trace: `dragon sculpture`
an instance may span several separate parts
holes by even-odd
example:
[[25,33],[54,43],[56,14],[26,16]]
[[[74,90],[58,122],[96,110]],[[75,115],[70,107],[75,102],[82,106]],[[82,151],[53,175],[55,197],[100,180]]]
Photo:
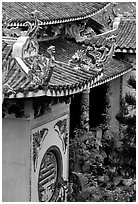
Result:
[[98,48],[94,44],[90,46],[89,44],[84,51],[84,49],[79,50],[73,55],[71,60],[69,60],[68,64],[73,68],[77,70],[82,69],[84,69],[88,71],[91,68],[95,70],[100,71],[103,66],[103,64],[108,63],[108,62],[111,58],[113,55],[115,47],[116,36],[112,36],[108,38],[105,39],[112,42],[111,46],[109,50],[107,50],[105,46],[102,46]]
[[65,24],[65,36],[69,38],[73,38],[77,41],[75,42],[82,42],[89,37],[95,34],[94,30],[92,28],[88,27],[86,29],[86,25],[87,21],[85,21],[87,20],[83,21],[79,23],[71,23]]

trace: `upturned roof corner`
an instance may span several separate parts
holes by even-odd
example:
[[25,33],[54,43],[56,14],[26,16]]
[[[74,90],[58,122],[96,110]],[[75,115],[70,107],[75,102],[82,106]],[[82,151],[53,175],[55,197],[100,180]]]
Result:
[[[9,21],[10,12],[9,2],[3,4],[3,26],[2,30],[3,34],[2,45],[2,54],[3,96],[7,98],[23,98],[27,97],[50,96],[55,97],[71,95],[82,91],[88,88],[91,88],[100,84],[118,77],[132,69],[131,65],[120,61],[119,69],[117,68],[118,63],[114,58],[115,53],[118,48],[119,40],[118,36],[121,31],[122,20],[113,25],[109,30],[104,30],[102,33],[98,34],[87,24],[87,18],[93,16],[94,12],[104,12],[105,6],[106,8],[110,5],[106,3],[91,3],[93,4],[85,3],[84,2],[82,10],[87,8],[87,15],[82,16],[82,13],[77,13],[75,18],[70,14],[68,18],[63,19],[58,17],[58,13],[54,14],[57,20],[52,20],[52,17],[49,16],[47,20],[43,20],[43,12],[47,12],[42,9],[42,3],[40,3],[40,7],[33,11],[28,1],[23,5],[27,7],[26,13],[30,16],[26,19],[25,17],[19,20],[20,16],[18,13],[18,22],[12,16],[12,20]],[[46,32],[46,43],[44,43],[37,38],[39,32],[43,29],[50,33],[49,36]],[[16,4],[16,2],[12,4],[13,6],[13,13],[16,13],[16,9],[24,4]],[[52,6],[56,9],[58,6],[59,1],[57,4],[46,4]],[[78,7],[81,3],[75,4],[74,13]],[[89,14],[91,6],[93,6],[93,11]],[[64,4],[64,6],[68,6],[70,7],[71,3]],[[65,31],[63,37],[63,30]]]

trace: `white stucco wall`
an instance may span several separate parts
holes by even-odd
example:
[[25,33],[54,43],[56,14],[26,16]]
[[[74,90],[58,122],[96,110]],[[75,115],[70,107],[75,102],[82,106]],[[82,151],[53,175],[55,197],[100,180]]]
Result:
[[[63,163],[63,177],[66,181],[68,178],[68,146],[65,153],[63,153],[63,144],[57,132],[53,129],[55,124],[60,120],[67,118],[68,123],[67,125],[67,129],[69,132],[69,104],[62,103],[52,106],[52,111],[47,113],[46,114],[35,119],[31,118],[29,120],[25,119],[4,118],[2,122],[2,202],[27,202],[31,201],[38,202],[38,176],[39,168],[40,164],[45,152],[50,146],[55,145],[61,150],[61,152]],[[34,131],[40,130],[42,126],[46,126],[49,130],[49,132],[43,143],[41,151],[39,151],[38,169],[36,173],[32,172],[33,168],[31,159],[33,158],[32,150],[33,146],[33,142],[31,134]]]
[[30,158],[30,138],[29,125],[29,121],[25,120],[17,119],[3,119],[2,126],[2,201],[7,202],[17,202],[25,201],[25,202],[29,201],[29,190]]
[[[69,158],[68,145],[66,151],[64,152],[63,144],[63,140],[60,139],[64,137],[63,135],[64,133],[60,135],[55,131],[55,124],[59,121],[63,121],[61,120],[67,119],[67,125],[68,137],[69,135],[69,105],[65,104],[58,104],[52,107],[52,112],[44,115],[31,121],[31,128],[32,138],[34,133],[43,129],[43,128],[47,128],[48,129],[48,133],[43,141],[43,142],[40,149],[38,149],[38,158],[36,170],[35,172],[32,163],[31,178],[31,201],[33,202],[37,202],[39,201],[38,194],[38,177],[40,169],[41,162],[45,153],[51,146],[55,146],[58,147],[61,153],[62,163],[63,166],[62,167],[63,172],[61,176],[62,176],[64,180],[68,180],[68,168]],[[67,142],[69,143],[69,137]]]

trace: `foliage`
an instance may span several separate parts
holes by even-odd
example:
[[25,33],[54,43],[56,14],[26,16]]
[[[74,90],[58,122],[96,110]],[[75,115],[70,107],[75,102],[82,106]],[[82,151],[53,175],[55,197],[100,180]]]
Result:
[[70,183],[72,183],[71,191],[68,192],[68,201],[75,202],[112,202],[135,201],[136,192],[134,188],[135,184],[135,180],[131,178],[130,182],[126,185],[123,184],[123,176],[119,167],[117,157],[119,153],[114,154],[112,153],[116,150],[112,138],[108,141],[110,141],[108,145],[112,144],[111,145],[111,149],[109,150],[111,158],[111,161],[107,163],[107,155],[104,151],[100,143],[97,143],[95,138],[92,132],[85,132],[81,130],[75,130],[75,138],[71,142],[72,155],[74,159],[74,162],[79,161],[79,165],[81,166],[80,171],[81,173],[72,172],[72,174],[76,176],[74,179],[70,178]]
[[[75,165],[78,163],[81,169],[78,168],[80,175],[74,179],[70,179],[70,183],[72,184],[72,188],[68,193],[68,201],[79,202],[135,202],[136,198],[135,179],[135,169],[136,165],[135,160],[136,153],[135,149],[136,141],[136,118],[135,109],[136,107],[135,96],[133,95],[126,94],[126,98],[122,99],[121,110],[117,115],[116,118],[119,122],[121,127],[122,145],[120,149],[117,148],[114,141],[113,136],[110,131],[110,127],[109,108],[110,106],[107,93],[106,104],[105,109],[103,114],[104,118],[104,122],[101,126],[103,133],[102,138],[97,140],[96,135],[91,131],[85,131],[81,129],[76,129],[74,133],[74,137],[70,141],[70,157],[73,161]],[[133,77],[128,81],[129,85],[133,85],[135,88],[135,82]],[[131,178],[126,180],[124,177]],[[71,170],[70,175],[73,173]]]
[[[122,145],[120,155],[120,159],[119,161],[122,168],[124,172],[125,176],[130,177],[134,177],[136,173],[136,102],[135,91],[133,94],[131,93],[126,93],[125,97],[122,100],[121,109],[119,113],[117,114],[116,118],[118,121],[121,127]],[[130,86],[135,90],[136,88],[136,81],[134,77],[135,76],[131,76],[128,81],[129,86]]]
[[94,188],[89,188],[84,192],[79,192],[74,199],[73,195],[72,198],[70,194],[68,197],[68,199],[73,202],[73,201],[80,202],[135,202],[136,200],[136,192],[133,188],[133,186],[122,189],[118,188],[118,187],[114,190],[107,190],[104,188],[98,188],[100,187]]

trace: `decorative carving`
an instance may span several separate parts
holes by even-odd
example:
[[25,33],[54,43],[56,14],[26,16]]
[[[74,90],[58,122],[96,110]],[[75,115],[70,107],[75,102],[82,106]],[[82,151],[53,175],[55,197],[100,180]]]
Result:
[[94,44],[90,46],[86,46],[88,47],[84,50],[79,50],[73,55],[71,60],[69,60],[69,63],[73,68],[78,70],[78,69],[82,68],[88,70],[91,68],[97,70],[98,67],[99,72],[103,66],[104,63],[108,63],[109,59],[113,56],[115,48],[115,41],[116,37],[114,36],[112,36],[106,39],[107,40],[111,41],[111,47],[107,52],[107,48],[106,50],[105,46],[102,46],[98,48],[96,48],[95,44]]
[[52,62],[56,59],[54,57],[55,50],[55,46],[51,45],[52,46],[48,47],[47,51],[50,55],[50,58]]
[[105,9],[102,14],[103,23],[104,23],[107,28],[112,29],[113,21],[113,17],[109,15],[107,10]]
[[34,118],[40,117],[41,116],[46,113],[51,111],[52,107],[53,101],[51,98],[43,97],[39,98],[35,98],[33,101],[34,116]]
[[64,26],[64,24],[56,24],[58,25],[53,25],[51,29],[52,33],[54,33],[53,36],[54,37],[62,34]]
[[85,130],[88,131],[89,129],[89,90],[87,90],[81,93],[81,101],[80,116],[80,127]]
[[7,58],[6,56],[2,63],[2,90],[3,98],[2,103],[4,100],[5,95],[7,95],[12,92],[13,93],[15,93],[13,89],[7,84],[6,83],[7,76],[10,68],[12,67],[14,63],[14,59],[10,57],[9,56],[7,60]]
[[84,27],[86,26],[86,21],[83,21],[79,23],[74,22],[76,23],[71,23],[65,24],[65,36],[69,38],[73,38],[77,41],[75,42],[82,42],[86,39],[90,37],[95,34],[94,30],[93,29],[89,27],[88,28]]
[[3,119],[5,117],[22,118],[26,118],[29,116],[25,114],[24,108],[24,104],[23,100],[18,101],[16,100],[9,101],[5,100],[4,101],[2,105],[2,115]]
[[6,14],[4,11],[2,14],[2,35],[5,36],[10,37],[14,37],[25,36],[26,35],[26,31],[22,31],[21,28],[17,27],[14,27],[8,28],[8,24],[10,20],[8,19]]
[[111,46],[109,50],[108,48],[108,51],[104,49],[104,51],[101,57],[97,62],[98,66],[104,63],[105,64],[106,63],[107,64],[114,55],[115,50],[116,46],[116,42],[115,44],[116,40],[116,36],[112,35],[111,37],[107,38],[107,40],[111,41]]
[[3,95],[2,102],[4,101],[5,95],[7,95],[11,93],[11,92],[14,93],[15,93],[13,89],[7,84],[6,85],[6,80],[8,75],[9,69],[13,66],[14,62],[14,59],[10,57],[6,58],[8,57],[5,57],[2,63],[2,93]]
[[33,85],[44,84],[44,83],[49,81],[53,71],[54,61],[55,59],[53,54],[55,53],[55,46],[50,46],[47,50],[47,51],[50,55],[50,58],[46,58],[42,55],[37,56],[33,58],[33,60],[31,64],[31,68],[28,74],[29,79],[30,78],[32,86]]
[[3,13],[2,11],[2,35],[5,36],[10,36],[10,32],[8,28],[7,27],[7,23],[8,25],[9,19],[7,17],[5,10]]
[[39,47],[37,42],[33,40],[29,39],[29,40],[26,44],[26,46],[23,51],[24,55],[27,53],[27,55],[28,53],[30,57],[32,52],[33,54],[33,52],[36,53],[38,52],[38,47]]
[[90,61],[91,63],[91,59],[87,58],[86,59],[86,55],[87,49],[85,50],[79,50],[73,55],[71,60],[68,61],[70,62],[68,62],[70,66],[71,66],[75,69],[77,70],[81,68],[88,70],[89,70],[90,66],[91,66]]
[[31,11],[30,18],[28,18],[32,21],[34,21],[34,26],[29,22],[25,22],[23,26],[28,27],[28,30],[22,31],[22,29],[18,27],[14,27],[8,28],[9,18],[8,20],[7,16],[5,12],[3,12],[2,21],[2,25],[3,27],[2,32],[4,36],[15,37],[26,36],[30,36],[28,37],[32,38],[36,37],[37,33],[40,28],[39,26],[41,23],[41,21],[37,19],[40,17],[40,13],[36,10],[32,12]]
[[55,154],[50,151],[46,153],[45,154],[42,160],[39,173],[38,185],[38,189],[39,201],[42,202],[47,202],[52,200],[56,200],[54,199],[56,192],[54,192],[58,190],[56,188],[56,184],[58,177],[58,167],[57,160]]
[[41,149],[42,148],[42,144],[44,140],[47,135],[49,130],[46,128],[41,128],[43,129],[39,130],[33,134],[33,160],[34,172],[36,171],[38,159],[38,153]]
[[65,155],[66,151],[68,138],[68,134],[67,123],[67,119],[62,119],[64,120],[59,120],[54,126],[55,131],[59,134],[58,135],[62,142],[63,152]]
[[112,3],[111,12],[109,12],[105,9],[103,12],[102,16],[103,22],[109,29],[118,29],[119,24],[121,19],[122,16],[123,18],[123,15],[121,11],[119,12],[121,13],[117,12],[121,9],[117,9],[117,5],[116,3]]
[[39,24],[40,26],[41,22],[38,18],[40,17],[40,12],[36,10],[32,12],[31,11],[30,18],[32,19],[29,19],[34,21],[34,26],[31,26],[33,25],[29,22],[25,22],[24,25],[24,26],[28,26],[28,30],[26,34],[28,36],[31,38],[33,38],[37,36],[38,35],[36,35],[39,29]]

